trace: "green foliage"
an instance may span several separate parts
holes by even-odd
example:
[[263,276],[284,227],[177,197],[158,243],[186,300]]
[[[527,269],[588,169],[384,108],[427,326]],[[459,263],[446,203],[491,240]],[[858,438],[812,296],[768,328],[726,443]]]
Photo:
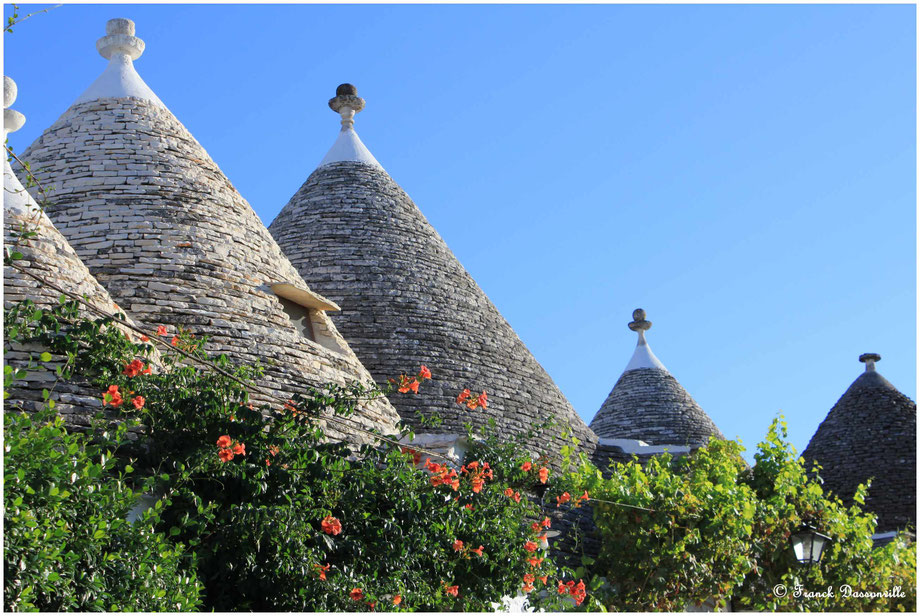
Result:
[[[724,606],[730,599],[736,609],[797,611],[838,610],[842,611],[913,610],[916,602],[915,579],[916,548],[903,534],[882,550],[873,550],[871,537],[875,530],[875,518],[856,505],[847,509],[837,498],[824,493],[819,478],[810,478],[801,459],[786,440],[785,424],[778,420],[773,423],[764,442],[759,445],[754,468],[749,469],[741,456],[742,447],[736,442],[713,439],[706,448],[679,459],[666,455],[653,458],[643,467],[637,460],[613,467],[611,476],[604,479],[596,468],[586,464],[575,474],[579,486],[588,490],[593,497],[651,510],[595,503],[595,518],[604,546],[595,572],[611,581],[605,601],[612,609],[680,611],[707,602],[709,606]],[[819,566],[803,567],[794,559],[789,536],[806,522],[833,539]],[[859,593],[883,594],[898,587],[906,596],[863,596]],[[856,496],[861,503],[866,492],[863,486]],[[855,592],[848,595],[840,589],[847,585]]]
[[118,469],[113,448],[126,437],[124,426],[97,442],[89,442],[83,434],[69,432],[49,408],[33,415],[9,410],[4,414],[4,608],[9,611],[86,611],[91,610],[132,611],[191,610],[197,606],[200,588],[195,578],[179,570],[184,549],[153,530],[158,518],[155,511],[131,524],[124,519],[135,503],[136,494],[127,484],[127,471]]
[[[476,443],[458,472],[390,442],[356,447],[326,439],[324,425],[335,418],[347,422],[361,405],[393,390],[361,385],[308,387],[285,404],[249,402],[248,387],[260,374],[257,368],[233,366],[225,356],[209,357],[204,351],[207,342],[180,330],[173,343],[218,371],[167,351],[156,359],[150,344],[133,344],[107,319],[92,321],[78,318],[75,306],[66,303],[52,311],[36,311],[26,304],[8,312],[6,330],[47,345],[53,353],[67,358],[67,374],[91,381],[101,393],[117,387],[117,397],[106,396],[107,408],[139,419],[140,438],[124,464],[147,479],[144,490],[156,496],[156,529],[190,550],[185,567],[204,584],[203,608],[220,610],[363,611],[378,608],[407,611],[488,610],[504,596],[515,596],[529,577],[538,592],[557,570],[543,552],[526,550],[544,529],[531,527],[534,520],[542,519],[538,505],[520,494],[533,486],[533,479],[518,468],[528,458],[516,444],[503,443],[488,434]],[[565,606],[550,592],[545,604]],[[158,366],[144,370],[154,358]]]

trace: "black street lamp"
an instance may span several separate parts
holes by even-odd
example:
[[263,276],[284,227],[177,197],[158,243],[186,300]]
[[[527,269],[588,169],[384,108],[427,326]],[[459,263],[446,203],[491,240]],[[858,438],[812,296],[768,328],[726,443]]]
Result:
[[799,564],[809,565],[816,564],[820,562],[825,547],[831,540],[831,538],[818,532],[812,527],[806,524],[802,526],[791,537],[792,546]]

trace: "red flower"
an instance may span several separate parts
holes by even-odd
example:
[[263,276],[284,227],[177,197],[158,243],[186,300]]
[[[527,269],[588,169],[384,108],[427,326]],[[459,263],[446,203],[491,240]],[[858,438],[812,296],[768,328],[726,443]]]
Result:
[[233,452],[230,449],[226,448],[220,450],[218,455],[222,462],[226,462],[232,460],[234,456]]
[[565,594],[566,592],[566,586],[561,582],[563,581],[559,581],[557,590],[558,594]]
[[341,533],[342,527],[340,522],[337,518],[330,516],[326,516],[321,522],[321,527],[323,531],[328,534],[337,535]]
[[161,325],[157,327],[157,334],[160,336],[166,336],[167,334],[167,330],[165,326]]
[[504,490],[504,495],[508,497],[512,497],[514,493],[514,490],[511,488],[509,487]]
[[354,587],[349,595],[353,601],[359,601],[363,599],[363,592],[361,588]]
[[237,443],[232,449],[232,451],[235,455],[239,455],[241,456],[245,455],[245,444],[241,443]]
[[524,549],[529,552],[533,553],[534,552],[538,549],[538,545],[534,542],[529,540],[524,544]]
[[376,602],[368,602],[368,605],[371,611],[373,611],[374,610],[376,606]]
[[431,373],[429,369],[424,365],[422,365],[420,369],[419,377],[417,378],[424,379],[431,379]]
[[470,551],[480,557],[484,554],[483,553],[484,546],[480,545],[479,547],[475,549],[471,549]]
[[473,508],[472,504],[466,504],[464,507],[464,508],[469,510],[473,510]]
[[452,546],[454,550],[458,552],[462,551],[464,545],[463,541],[458,539],[454,542]]
[[393,597],[392,601],[393,605],[398,605],[401,603],[402,599],[401,595],[398,594]]
[[545,484],[546,483],[548,479],[549,471],[546,467],[541,467],[538,472],[541,483]]
[[145,403],[145,398],[142,396],[137,396],[132,399],[132,402],[136,409],[139,410],[143,408]]
[[541,524],[545,528],[550,528],[551,524],[551,522],[550,518],[546,517],[545,517]]
[[454,585],[452,586],[445,586],[445,593],[452,596],[457,597],[458,595],[458,585]]
[[529,472],[532,468],[532,462],[528,461],[523,464],[522,463],[521,469],[522,471]]
[[178,336],[174,336],[171,341],[170,344],[174,346],[177,346],[180,340]]
[[142,370],[144,365],[143,362],[138,359],[136,359],[125,365],[123,372],[123,374],[129,377],[133,377],[137,375]]
[[148,364],[142,372],[144,374],[151,374],[152,370],[152,367]]
[[541,526],[539,522],[534,522],[531,526],[532,530],[535,532],[539,532],[541,528]]
[[466,400],[470,397],[471,393],[469,389],[464,389],[458,396],[456,400],[457,404],[463,404],[465,400]]
[[571,500],[571,496],[568,492],[564,492],[564,493],[557,497],[557,506],[570,501]]
[[218,447],[225,448],[229,447],[231,443],[231,439],[228,435],[220,436],[216,443]]

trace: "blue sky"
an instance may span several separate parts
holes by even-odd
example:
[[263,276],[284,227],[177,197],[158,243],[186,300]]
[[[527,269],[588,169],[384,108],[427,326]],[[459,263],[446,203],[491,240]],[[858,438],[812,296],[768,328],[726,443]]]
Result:
[[[353,82],[368,103],[355,127],[372,153],[414,200],[587,422],[593,417],[632,355],[636,336],[625,327],[635,307],[644,307],[654,325],[648,336],[652,349],[727,435],[754,447],[777,412],[785,413],[793,442],[800,451],[838,398],[862,370],[859,353],[880,352],[879,371],[904,393],[916,400],[916,114],[915,7],[910,5],[510,6],[67,5],[26,21],[4,36],[4,71],[20,85],[15,108],[27,116],[27,125],[9,140],[21,152],[70,105],[107,65],[94,49],[109,17],[131,17],[148,48],[135,65],[146,82],[198,139],[268,224],[317,165],[338,134],[338,117],[325,106],[339,82]],[[24,13],[49,5],[23,6]]]

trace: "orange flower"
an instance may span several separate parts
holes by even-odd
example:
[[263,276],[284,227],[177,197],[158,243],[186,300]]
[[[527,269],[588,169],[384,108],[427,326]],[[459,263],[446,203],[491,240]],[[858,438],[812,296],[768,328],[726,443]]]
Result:
[[520,502],[521,498],[521,496],[519,492],[515,491],[513,497],[512,497],[515,502],[518,503]]
[[321,522],[321,527],[323,531],[328,534],[337,535],[341,533],[342,527],[340,522],[337,518],[330,516],[326,516]]
[[330,568],[329,562],[325,566],[321,566],[317,564],[312,565],[319,571],[319,579],[325,581],[326,579],[326,573]]
[[514,493],[514,490],[511,488],[509,487],[504,490],[504,495],[508,497],[512,497]]
[[559,581],[557,590],[558,594],[565,594],[567,589],[566,590],[566,586],[561,582],[563,581]]
[[139,339],[143,342],[147,342],[149,341],[149,337],[146,335],[142,335]]
[[226,462],[232,460],[234,456],[233,452],[230,449],[226,448],[220,450],[218,455],[222,462]]
[[139,410],[143,408],[145,403],[145,398],[142,396],[137,396],[132,399],[132,402],[136,409]]
[[530,584],[524,584],[521,589],[524,594],[528,593],[534,590],[534,587]]
[[545,484],[546,483],[548,479],[549,471],[546,467],[541,467],[538,472],[541,483]]
[[419,383],[414,377],[409,384],[408,386],[411,391],[416,394],[418,393],[419,385]]
[[528,563],[533,567],[539,567],[541,563],[542,563],[544,559],[543,558],[533,557],[529,557],[528,559]]
[[361,588],[354,587],[349,595],[353,601],[359,601],[363,599],[363,592]]
[[144,374],[151,374],[152,370],[152,367],[148,364],[142,372]]
[[547,517],[546,516],[542,522],[542,526],[545,528],[550,528],[551,524],[551,519]]
[[376,602],[368,602],[369,609],[373,612],[376,606]]
[[539,532],[541,528],[541,526],[539,522],[534,522],[531,526],[533,532]]
[[457,597],[458,595],[458,585],[454,585],[452,586],[445,586],[445,593],[452,596]]
[[528,573],[523,576],[523,581],[527,584],[531,584],[535,581],[535,576],[532,574]]
[[244,456],[246,452],[245,451],[245,444],[241,443],[237,443],[232,449],[232,452],[236,455]]
[[397,606],[401,603],[402,599],[401,595],[398,594],[393,597],[392,601],[393,605],[397,605]]
[[471,549],[470,551],[480,557],[484,554],[483,553],[484,546],[480,545],[479,547],[475,549]]
[[564,492],[564,493],[557,497],[557,506],[570,501],[571,500],[571,496],[568,492]]
[[225,448],[230,446],[231,442],[231,438],[227,435],[222,435],[224,436],[220,436],[216,443],[218,447]]
[[471,504],[466,504],[464,507],[464,508],[469,510],[473,510],[473,505]]
[[280,447],[275,445],[269,447],[269,453],[273,456],[274,456],[280,451]]
[[177,346],[180,340],[178,336],[174,336],[171,341],[170,344],[174,346]]
[[487,408],[487,395],[485,391],[484,391],[477,397],[477,402],[483,409]]
[[123,403],[123,399],[121,394],[118,389],[118,385],[111,385],[108,389],[103,395],[104,404],[107,403],[113,406],[119,406]]
[[165,326],[161,325],[157,327],[157,333],[159,336],[163,336],[167,335],[167,330]]
[[538,545],[534,542],[529,540],[524,544],[524,549],[529,552],[533,553],[534,552],[538,549]]
[[547,584],[547,580],[548,576],[539,576],[538,579],[545,585]]
[[532,462],[528,461],[523,464],[522,463],[521,469],[522,471],[529,472],[532,468]]
[[429,369],[424,365],[422,365],[420,369],[419,377],[417,378],[424,379],[431,379],[431,373]]
[[462,551],[464,545],[463,541],[458,539],[454,542],[452,546],[454,550],[458,552]]
[[484,481],[481,477],[476,477],[471,479],[472,491],[475,493],[479,493],[483,487]]
[[583,495],[579,497],[578,501],[586,501],[590,499],[589,495],[588,495],[587,491],[584,491]]
[[464,389],[458,396],[456,400],[457,404],[463,404],[465,400],[466,400],[470,397],[471,393],[469,389]]
[[138,359],[136,359],[125,365],[123,372],[123,374],[129,377],[133,377],[137,375],[142,369],[144,365],[143,362]]

